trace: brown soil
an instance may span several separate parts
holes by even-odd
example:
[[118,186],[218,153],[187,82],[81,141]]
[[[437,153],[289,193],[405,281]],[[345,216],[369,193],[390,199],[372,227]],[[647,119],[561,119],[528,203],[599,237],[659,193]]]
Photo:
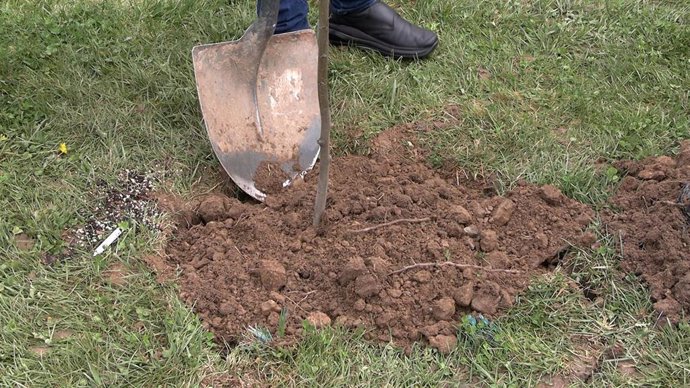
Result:
[[111,285],[118,286],[122,286],[126,284],[128,275],[126,267],[122,263],[116,262],[107,267],[107,269],[103,271],[103,275]]
[[277,194],[284,190],[283,183],[291,177],[283,171],[278,163],[264,161],[258,167],[254,177],[255,185],[256,188],[267,194]]
[[650,289],[655,309],[673,322],[682,318],[682,311],[690,312],[690,237],[688,231],[690,227],[690,141],[686,141],[681,148],[681,152],[676,159],[665,156],[647,159],[641,162],[621,162],[618,167],[627,174],[611,202],[616,209],[605,216],[609,230],[616,236],[622,256],[622,266],[625,271],[640,275]]
[[474,310],[492,318],[509,306],[533,277],[548,271],[548,264],[558,259],[570,245],[591,239],[583,232],[594,214],[588,207],[566,197],[555,188],[522,184],[503,197],[496,195],[490,182],[440,177],[437,172],[418,161],[415,144],[394,130],[377,139],[371,158],[352,156],[333,159],[325,228],[316,231],[311,226],[317,171],[308,175],[304,183],[269,197],[264,204],[249,204],[221,195],[209,195],[198,204],[192,226],[183,222],[154,268],[161,273],[173,273],[179,267],[182,298],[191,305],[218,338],[234,343],[247,333],[247,326],[264,326],[275,334],[281,310],[288,310],[287,338],[298,337],[305,319],[320,327],[331,324],[367,328],[367,337],[403,345],[422,340],[445,352],[455,345],[455,323],[458,317]]

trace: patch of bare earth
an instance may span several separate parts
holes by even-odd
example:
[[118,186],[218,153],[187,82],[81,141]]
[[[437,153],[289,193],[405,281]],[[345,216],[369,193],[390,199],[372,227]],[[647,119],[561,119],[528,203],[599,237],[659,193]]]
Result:
[[126,284],[128,272],[126,268],[121,262],[116,262],[109,265],[107,269],[103,271],[103,275],[109,284],[116,286],[122,286]]
[[420,161],[416,145],[404,131],[387,131],[374,141],[372,157],[349,156],[333,159],[325,227],[317,231],[311,227],[317,170],[307,176],[304,183],[269,197],[265,204],[244,203],[223,195],[208,195],[192,207],[194,213],[181,222],[165,251],[155,264],[157,272],[175,273],[178,268],[181,294],[218,338],[233,343],[246,334],[248,325],[263,326],[275,333],[282,309],[288,312],[286,335],[292,340],[300,336],[304,319],[318,326],[335,325],[366,328],[367,337],[406,346],[419,340],[446,352],[455,346],[456,322],[461,315],[474,311],[493,318],[512,305],[515,296],[525,289],[533,276],[539,276],[573,244],[586,237],[584,230],[594,215],[588,207],[564,196],[555,187],[522,184],[504,196],[495,195],[491,182],[444,177]]
[[654,307],[662,317],[676,323],[690,308],[690,140],[682,144],[680,153],[676,159],[666,156],[646,159],[640,162],[622,162],[618,166],[626,175],[611,202],[614,207],[613,211],[608,212],[604,217],[610,232],[616,236],[624,270],[640,275],[651,291]]

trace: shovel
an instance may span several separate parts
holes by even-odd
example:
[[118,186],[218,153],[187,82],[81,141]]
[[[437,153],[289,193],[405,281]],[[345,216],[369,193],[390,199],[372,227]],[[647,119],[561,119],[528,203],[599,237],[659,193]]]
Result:
[[203,118],[212,147],[222,166],[231,178],[243,191],[260,201],[265,201],[268,191],[275,190],[273,184],[262,183],[257,186],[258,177],[273,176],[279,189],[302,177],[313,168],[319,153],[318,139],[321,127],[318,96],[317,74],[318,52],[315,32],[309,30],[273,35],[279,8],[279,0],[264,0],[259,3],[258,17],[238,41],[194,46],[192,53],[197,90]]

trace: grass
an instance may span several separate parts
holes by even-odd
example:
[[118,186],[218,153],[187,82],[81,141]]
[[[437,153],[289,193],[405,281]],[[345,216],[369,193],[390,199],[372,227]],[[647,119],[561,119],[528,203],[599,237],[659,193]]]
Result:
[[[186,196],[215,183],[217,166],[201,123],[190,60],[192,45],[238,38],[254,16],[252,1],[188,0],[72,1],[50,0],[4,0],[0,12],[0,386],[192,386],[226,377],[256,384],[315,385],[459,385],[471,382],[495,386],[532,386],[546,376],[567,374],[582,363],[594,365],[589,383],[596,386],[680,386],[690,384],[690,326],[657,328],[647,293],[638,280],[619,276],[612,244],[602,232],[600,251],[578,253],[569,265],[573,274],[558,269],[553,276],[537,280],[511,311],[496,322],[492,341],[477,335],[465,336],[454,353],[443,357],[427,349],[414,349],[410,355],[366,343],[356,334],[329,330],[311,333],[294,349],[273,350],[255,346],[235,348],[223,359],[197,318],[179,301],[172,287],[160,287],[139,259],[162,242],[155,232],[140,228],[121,239],[116,249],[95,260],[83,251],[71,260],[51,267],[41,264],[42,255],[63,250],[62,231],[81,224],[94,207],[96,181],[114,182],[122,168],[165,172],[167,189]],[[581,0],[477,1],[436,0],[421,2],[392,1],[406,17],[439,31],[441,44],[432,59],[419,62],[396,62],[354,49],[333,48],[331,75],[335,153],[367,153],[368,140],[389,126],[418,121],[443,122],[439,129],[419,134],[436,165],[452,162],[472,174],[497,174],[504,190],[520,179],[557,185],[570,196],[599,207],[618,178],[617,171],[594,164],[675,152],[679,140],[690,137],[690,47],[689,7],[685,1]],[[110,284],[103,272],[117,262],[129,272],[123,285]],[[613,361],[600,360],[597,353],[609,344],[623,344],[625,353]],[[568,283],[575,280],[597,289],[601,299],[594,304]],[[29,250],[17,248],[15,235],[28,234],[35,243]],[[623,375],[616,364],[632,360],[637,366],[637,375]],[[58,152],[61,142],[68,147],[67,155]]]

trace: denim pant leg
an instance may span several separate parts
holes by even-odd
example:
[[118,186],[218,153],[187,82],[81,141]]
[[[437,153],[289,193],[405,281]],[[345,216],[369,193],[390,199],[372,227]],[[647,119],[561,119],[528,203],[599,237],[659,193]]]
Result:
[[[333,14],[342,15],[350,13],[356,13],[361,12],[365,10],[371,6],[376,0],[331,0],[330,9]],[[287,1],[289,0],[282,0]]]
[[[307,18],[309,7],[307,0],[281,0],[280,7],[275,33],[277,34],[296,31],[309,28],[309,24]],[[331,0],[330,8],[332,13],[340,15],[350,13],[355,13],[363,11],[372,5],[377,0]]]
[[[280,3],[279,12],[276,27],[274,33],[278,34],[296,31],[310,28],[307,18],[308,10],[309,8],[307,0],[282,0]],[[260,6],[261,0],[257,0],[257,12]]]

